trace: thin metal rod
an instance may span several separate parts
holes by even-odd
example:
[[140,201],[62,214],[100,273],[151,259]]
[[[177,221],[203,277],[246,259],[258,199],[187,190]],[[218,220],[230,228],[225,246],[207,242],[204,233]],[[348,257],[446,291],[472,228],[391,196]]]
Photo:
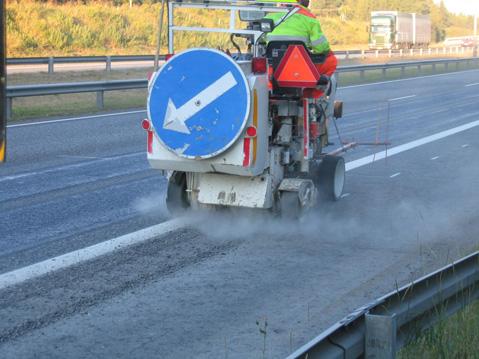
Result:
[[156,72],[159,68],[159,57],[161,49],[161,39],[163,31],[163,20],[164,16],[165,0],[162,0],[161,4],[161,8],[158,22],[159,26],[158,32],[157,35],[157,40],[154,67],[154,71]]

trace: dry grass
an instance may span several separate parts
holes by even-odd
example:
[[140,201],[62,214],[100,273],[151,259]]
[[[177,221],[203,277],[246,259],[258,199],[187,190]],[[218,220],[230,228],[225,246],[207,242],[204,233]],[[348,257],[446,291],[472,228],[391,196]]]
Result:
[[475,303],[446,320],[442,320],[439,324],[425,332],[418,338],[399,352],[398,359],[409,359],[422,358],[427,359],[466,358],[470,359],[479,358],[479,303]]

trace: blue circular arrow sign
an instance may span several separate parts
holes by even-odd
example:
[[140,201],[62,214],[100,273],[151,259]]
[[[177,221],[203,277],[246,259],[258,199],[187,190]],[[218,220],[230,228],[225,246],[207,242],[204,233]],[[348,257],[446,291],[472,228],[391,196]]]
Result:
[[237,64],[228,56],[220,51],[209,49],[190,49],[171,58],[157,73],[152,82],[148,99],[148,114],[159,139],[167,148],[181,157],[199,159],[209,158],[217,155],[229,148],[240,135],[246,123],[250,108],[250,92],[246,78]]

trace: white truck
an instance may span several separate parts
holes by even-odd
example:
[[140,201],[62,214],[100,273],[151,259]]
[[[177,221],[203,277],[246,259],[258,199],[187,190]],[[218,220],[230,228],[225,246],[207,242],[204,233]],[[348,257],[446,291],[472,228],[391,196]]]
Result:
[[369,40],[369,49],[402,49],[428,47],[431,41],[431,21],[429,15],[421,15],[413,13],[403,13],[395,11],[372,11],[371,18]]
[[[340,199],[343,190],[345,173],[345,161],[339,155],[347,146],[328,154],[323,151],[328,144],[327,124],[342,115],[342,103],[334,101],[335,79],[319,74],[314,64],[324,62],[324,56],[310,54],[303,42],[265,42],[265,35],[299,9],[295,6],[251,1],[200,1],[174,0],[168,2],[169,10],[168,34],[170,58],[150,79],[148,99],[148,118],[141,124],[147,132],[147,157],[152,167],[167,172],[168,183],[166,205],[172,213],[209,208],[238,208],[261,209],[296,218],[317,203],[318,198]],[[175,33],[180,31],[228,33],[233,47],[239,50],[236,54],[212,48],[194,48],[174,53]],[[186,9],[208,9],[214,17],[214,11],[231,11],[229,27],[225,29],[184,26],[175,22],[175,10]],[[281,12],[285,14],[279,22],[263,18],[269,12]],[[238,14],[243,26],[239,29],[236,24]],[[238,41],[246,42],[242,47]]]

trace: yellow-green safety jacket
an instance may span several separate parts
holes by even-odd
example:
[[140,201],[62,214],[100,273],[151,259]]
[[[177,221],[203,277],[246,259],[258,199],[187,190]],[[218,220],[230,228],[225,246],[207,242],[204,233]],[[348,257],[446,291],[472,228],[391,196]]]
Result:
[[[327,54],[330,50],[330,45],[326,37],[322,31],[321,26],[315,15],[310,12],[307,8],[299,5],[294,6],[300,9],[277,26],[271,33],[267,34],[267,41],[294,41],[296,40],[303,41],[307,47],[311,49],[312,52],[322,54]],[[278,22],[285,14],[283,13],[270,13],[265,17]]]

